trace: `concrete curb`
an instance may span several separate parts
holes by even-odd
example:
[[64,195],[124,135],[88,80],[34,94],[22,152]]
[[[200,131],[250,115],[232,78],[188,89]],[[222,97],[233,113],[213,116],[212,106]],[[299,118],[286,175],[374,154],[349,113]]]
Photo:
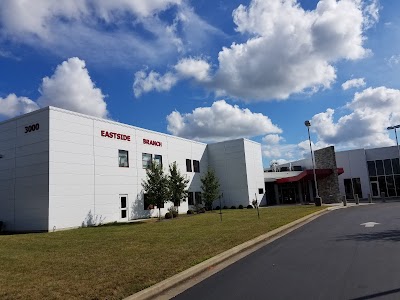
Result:
[[[217,265],[238,254],[243,251],[258,245],[259,244],[265,242],[274,238],[282,236],[313,220],[322,215],[333,210],[329,207],[322,210],[311,214],[294,221],[255,238],[232,248],[209,259],[175,275],[128,297],[123,300],[145,300],[153,298],[181,283],[204,272],[208,269]],[[343,209],[348,207],[339,207]]]

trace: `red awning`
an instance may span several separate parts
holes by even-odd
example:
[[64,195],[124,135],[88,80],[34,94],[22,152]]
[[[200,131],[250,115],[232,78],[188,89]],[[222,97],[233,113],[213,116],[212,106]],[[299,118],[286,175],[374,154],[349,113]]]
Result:
[[[276,183],[281,184],[283,183],[296,182],[302,179],[308,180],[312,180],[314,175],[313,170],[305,170],[299,174],[295,176],[283,178],[276,179]],[[333,173],[333,169],[316,169],[315,171],[317,179],[323,178]],[[344,173],[344,169],[342,168],[337,168],[338,175]]]

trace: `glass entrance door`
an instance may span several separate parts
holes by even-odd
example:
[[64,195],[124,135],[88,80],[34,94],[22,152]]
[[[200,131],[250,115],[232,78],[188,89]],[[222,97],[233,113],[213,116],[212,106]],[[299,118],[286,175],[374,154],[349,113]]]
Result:
[[371,181],[371,187],[372,197],[377,197],[381,196],[379,194],[379,183],[376,181]]
[[127,195],[119,195],[120,203],[120,219],[123,221],[127,221],[128,219],[128,210]]

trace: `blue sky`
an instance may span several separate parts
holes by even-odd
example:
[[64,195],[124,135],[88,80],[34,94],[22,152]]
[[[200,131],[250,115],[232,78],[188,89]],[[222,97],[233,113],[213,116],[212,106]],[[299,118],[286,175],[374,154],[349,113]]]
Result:
[[0,4],[0,121],[49,105],[56,106],[149,129],[207,142],[245,137],[262,143],[264,166],[275,160],[288,161],[300,158],[308,153],[307,131],[304,125],[306,119],[312,120],[311,135],[315,149],[332,144],[338,149],[395,145],[393,133],[386,130],[387,126],[400,123],[400,2],[396,0],[322,0],[318,1],[272,0],[233,1],[133,0],[97,1],[93,0],[39,1],[3,0]]

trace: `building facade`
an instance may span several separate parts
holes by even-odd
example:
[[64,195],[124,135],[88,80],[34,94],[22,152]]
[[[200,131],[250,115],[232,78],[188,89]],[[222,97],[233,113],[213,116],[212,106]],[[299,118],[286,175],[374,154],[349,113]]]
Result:
[[[143,193],[142,183],[146,176],[146,170],[152,161],[159,161],[166,172],[170,163],[176,162],[180,171],[189,179],[189,195],[187,201],[180,205],[178,213],[186,213],[190,207],[201,200],[201,178],[209,167],[214,169],[220,181],[222,194],[221,201],[226,205],[248,205],[254,199],[262,201],[264,194],[262,161],[260,144],[244,139],[240,139],[212,144],[206,144],[107,120],[97,118],[53,107],[48,107],[0,123],[0,221],[4,222],[7,231],[49,231],[110,222],[124,222],[135,219],[158,216],[158,209],[149,209]],[[172,203],[166,203],[160,213],[165,214]]]
[[[391,198],[400,197],[400,176],[399,153],[396,146],[386,147],[368,149],[358,149],[335,152],[333,146],[315,151],[315,157],[318,189],[323,202],[328,203],[340,201],[344,195],[349,200],[352,200],[356,194],[361,199],[367,199],[369,195],[374,198],[381,198],[379,197]],[[266,195],[267,203],[274,204],[287,203],[294,202],[292,203],[312,202],[316,192],[313,177],[312,163],[310,158],[276,166],[275,172],[271,169],[267,169],[265,173],[266,191]],[[306,174],[302,182],[299,178],[299,174]],[[288,182],[293,182],[291,187],[284,186]],[[291,178],[298,179],[292,181]]]

